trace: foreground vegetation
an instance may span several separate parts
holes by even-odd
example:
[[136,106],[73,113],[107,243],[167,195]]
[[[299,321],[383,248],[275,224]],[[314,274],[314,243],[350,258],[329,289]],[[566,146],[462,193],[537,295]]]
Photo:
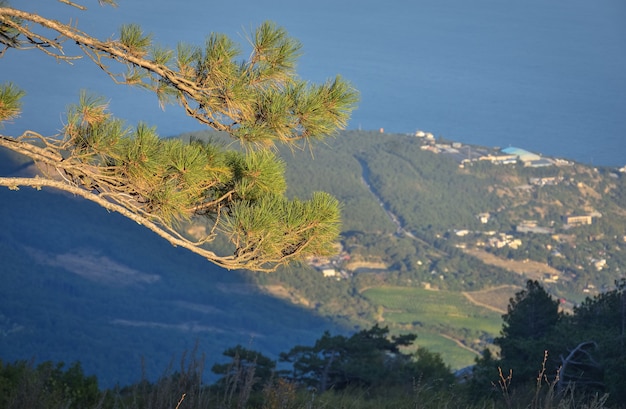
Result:
[[144,382],[108,390],[98,390],[95,378],[86,376],[81,372],[80,366],[75,365],[65,370],[49,363],[36,367],[21,363],[2,367],[0,404],[3,408],[30,409],[66,408],[87,409],[95,408],[160,409],[256,408],[273,409],[317,409],[340,408],[350,409],[417,408],[430,409],[451,408],[541,408],[594,409],[620,407],[608,404],[606,395],[582,397],[572,389],[558,396],[553,385],[547,381],[538,382],[534,389],[510,391],[506,379],[489,387],[495,390],[493,395],[476,401],[468,399],[467,388],[463,385],[454,385],[444,389],[435,389],[418,379],[412,379],[411,387],[394,387],[383,389],[357,389],[333,390],[321,393],[313,389],[305,389],[282,379],[275,379],[263,385],[258,384],[252,368],[239,371],[229,380],[231,384],[226,387],[208,386],[202,383],[198,370],[203,362],[193,361],[185,365],[181,371],[165,375],[154,383]]
[[62,364],[43,363],[37,366],[23,362],[0,365],[0,406],[8,408],[89,407],[112,408],[245,408],[398,408],[411,407],[434,408],[453,407],[562,408],[621,408],[626,400],[622,386],[626,380],[626,336],[623,325],[626,308],[626,282],[617,283],[616,289],[586,301],[571,314],[559,313],[558,304],[536,281],[528,281],[525,288],[510,301],[500,335],[495,341],[496,352],[486,349],[471,371],[455,377],[440,355],[421,348],[411,353],[410,348],[416,338],[414,334],[390,335],[388,328],[374,327],[347,336],[325,333],[312,346],[299,345],[281,354],[278,362],[239,345],[224,352],[225,362],[213,365],[212,371],[220,377],[213,385],[203,383],[205,358],[194,351],[181,359],[179,369],[172,366],[156,383],[144,380],[132,385],[99,391],[95,377],[85,375],[78,363],[64,370]]

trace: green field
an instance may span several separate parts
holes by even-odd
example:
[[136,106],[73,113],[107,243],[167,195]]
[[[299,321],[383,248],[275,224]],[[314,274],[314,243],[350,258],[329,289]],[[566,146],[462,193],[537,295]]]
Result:
[[[374,304],[382,307],[382,324],[388,325],[392,332],[412,332],[418,335],[416,345],[441,354],[445,362],[455,369],[473,364],[477,352],[486,339],[496,336],[500,331],[502,324],[501,314],[473,304],[459,292],[434,291],[417,288],[383,286],[365,290],[362,294]],[[482,342],[477,341],[480,337]]]

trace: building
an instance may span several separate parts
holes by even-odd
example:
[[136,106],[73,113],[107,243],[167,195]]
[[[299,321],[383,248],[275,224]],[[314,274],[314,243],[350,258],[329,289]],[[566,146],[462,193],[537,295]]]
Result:
[[543,158],[539,155],[525,150],[520,148],[513,147],[509,147],[501,150],[501,152],[505,154],[513,157],[517,160],[523,163],[524,167],[541,167],[550,166],[554,165],[554,161],[547,158]]
[[334,277],[337,275],[337,271],[333,268],[326,268],[322,270],[322,272],[324,277]]
[[543,281],[547,283],[554,283],[558,282],[559,278],[559,276],[558,274],[550,273],[545,273],[543,276]]
[[506,154],[504,155],[496,155],[488,154],[480,157],[479,160],[484,161],[489,161],[495,164],[513,164],[517,163],[517,156],[513,155]]
[[560,183],[563,179],[562,177],[553,176],[551,177],[533,177],[529,178],[529,183],[532,185],[541,186],[552,185],[556,185]]
[[477,215],[477,217],[480,222],[484,224],[488,223],[490,219],[490,214],[485,212],[486,213],[481,213]]
[[509,147],[501,150],[503,153],[517,157],[517,159],[524,163],[529,162],[541,160],[541,156],[530,152],[520,148],[513,147]]
[[524,166],[527,167],[531,167],[535,168],[540,167],[546,167],[554,165],[554,162],[550,159],[544,158],[540,158],[542,159],[534,160],[524,161]]
[[570,225],[591,225],[594,218],[590,215],[582,215],[580,216],[564,216],[563,219],[564,223]]

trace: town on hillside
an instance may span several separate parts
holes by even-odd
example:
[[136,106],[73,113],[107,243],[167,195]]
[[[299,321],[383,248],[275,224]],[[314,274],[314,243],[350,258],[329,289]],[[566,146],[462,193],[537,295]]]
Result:
[[[566,258],[561,249],[565,245],[576,248],[575,240],[577,228],[591,226],[603,217],[602,212],[582,206],[577,213],[564,212],[555,220],[538,220],[530,218],[520,219],[510,231],[494,230],[492,222],[497,213],[485,210],[474,215],[482,228],[470,228],[459,226],[441,234],[458,249],[479,258],[484,262],[497,264],[505,268],[513,269],[529,279],[536,279],[547,284],[576,280],[577,270],[606,271],[611,268],[610,257],[600,250],[593,258],[588,256],[575,262],[572,268],[564,268],[529,258],[521,258],[514,252],[523,248],[529,240],[539,240],[550,259]],[[493,148],[465,145],[461,143],[437,140],[432,133],[418,131],[413,135],[421,141],[421,150],[453,158],[461,169],[478,162],[487,162],[496,166],[518,165],[524,168],[573,167],[576,163],[563,159],[546,157],[517,147]],[[340,245],[336,256],[328,258],[313,258],[307,262],[325,277],[339,280],[347,279],[362,271],[386,271],[391,263],[381,259],[357,257]],[[574,182],[561,174],[544,176],[528,177],[525,184],[515,186],[516,191],[530,194],[540,188],[548,189],[562,184],[567,185]],[[397,235],[415,238],[412,232],[401,224],[402,218],[386,209],[390,220],[398,226]],[[583,286],[582,293],[596,293],[602,289],[600,285],[589,279]],[[626,165],[610,175],[615,178],[626,175]],[[626,231],[617,241],[626,247]],[[432,288],[432,284],[424,283],[424,287]],[[378,197],[382,207],[384,199]],[[368,184],[368,189],[374,193]]]

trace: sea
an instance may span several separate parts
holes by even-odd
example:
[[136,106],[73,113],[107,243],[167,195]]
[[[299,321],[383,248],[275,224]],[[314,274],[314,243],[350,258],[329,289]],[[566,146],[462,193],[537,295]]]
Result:
[[[248,37],[262,21],[275,21],[304,45],[297,72],[304,79],[320,83],[341,74],[360,92],[360,102],[347,128],[411,134],[421,129],[448,140],[477,145],[522,148],[545,156],[565,158],[596,166],[626,166],[626,3],[622,0],[473,0],[314,0],[242,0],[220,1],[194,0],[118,0],[118,7],[102,7],[94,0],[75,0],[88,8],[84,11],[53,0],[9,0],[12,6],[73,24],[88,33],[104,38],[115,37],[121,24],[138,23],[159,45],[174,46],[180,41],[201,46],[209,32],[225,33],[241,44],[243,59],[249,52]],[[64,107],[76,102],[81,88],[106,97],[114,114],[132,125],[144,120],[165,137],[204,128],[186,116],[180,107],[170,106],[161,111],[155,97],[146,91],[115,84],[89,61],[75,60],[71,65],[42,56],[40,52],[8,50],[0,60],[0,82],[13,82],[26,91],[23,116],[0,129],[0,134],[15,135],[28,128],[47,135],[62,128]],[[71,43],[66,45],[68,56],[73,51]]]

